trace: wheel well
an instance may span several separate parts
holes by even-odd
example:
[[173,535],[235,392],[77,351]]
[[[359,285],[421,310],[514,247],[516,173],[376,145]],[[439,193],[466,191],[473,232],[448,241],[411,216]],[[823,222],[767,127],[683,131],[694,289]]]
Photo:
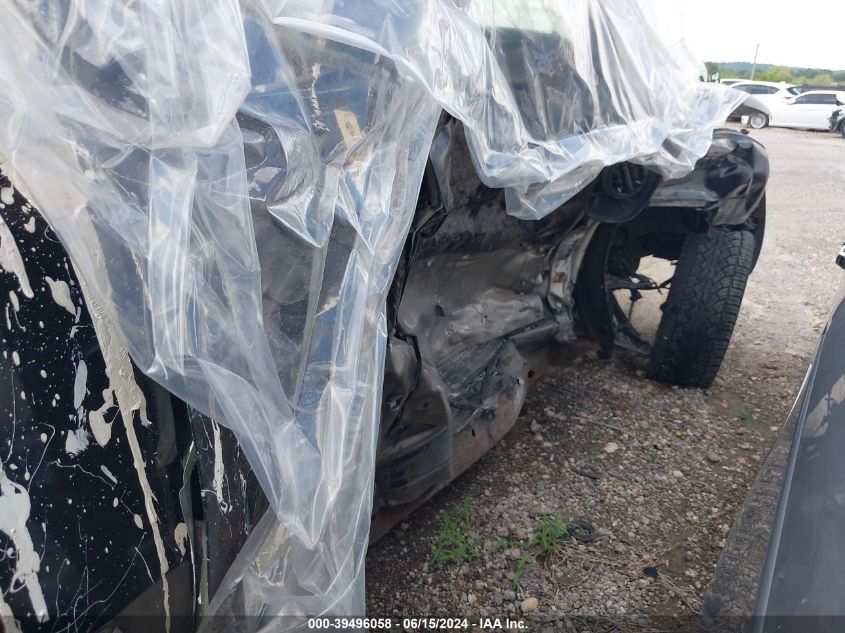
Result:
[[605,273],[610,265],[633,266],[635,270],[641,257],[652,256],[668,260],[675,260],[679,257],[686,235],[693,233],[707,233],[714,212],[676,207],[650,207],[629,222],[621,224],[601,223],[594,233],[582,262],[574,290],[576,324],[585,334],[599,344],[603,358],[612,355],[614,340],[612,316],[605,285]]
[[630,257],[639,259],[648,255],[669,260],[677,259],[685,237],[688,233],[704,233],[708,231],[714,213],[700,210],[677,207],[650,207],[631,221],[619,226],[623,236],[622,240],[629,245]]

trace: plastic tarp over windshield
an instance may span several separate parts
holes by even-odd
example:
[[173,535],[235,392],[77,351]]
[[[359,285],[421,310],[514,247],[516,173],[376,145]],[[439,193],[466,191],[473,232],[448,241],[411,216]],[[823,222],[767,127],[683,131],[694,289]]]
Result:
[[[415,207],[425,164],[441,108],[463,121],[476,167],[486,185],[508,188],[508,213],[531,219],[549,213],[589,183],[605,165],[633,159],[670,177],[684,175],[708,148],[712,130],[738,102],[735,93],[699,83],[673,61],[634,0],[496,2],[353,0],[78,0],[64,3],[18,0],[0,4],[0,153],[63,241],[79,276],[108,362],[129,354],[143,372],[234,432],[271,504],[206,612],[264,615],[353,614],[363,612],[363,564],[369,526],[386,332],[384,302]],[[140,407],[130,390],[116,393],[130,409]],[[296,621],[278,618],[267,625],[281,629]]]

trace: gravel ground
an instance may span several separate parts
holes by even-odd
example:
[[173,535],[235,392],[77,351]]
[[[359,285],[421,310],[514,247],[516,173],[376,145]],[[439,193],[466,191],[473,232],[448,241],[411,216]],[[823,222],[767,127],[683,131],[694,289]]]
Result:
[[[630,616],[688,616],[698,609],[736,513],[798,389],[839,281],[833,258],[843,237],[830,228],[842,226],[840,206],[845,190],[845,140],[833,134],[766,129],[754,133],[769,149],[771,163],[766,241],[756,270],[751,278],[730,349],[714,386],[708,390],[679,389],[649,382],[632,364],[587,359],[548,375],[535,386],[512,433],[464,475],[371,548],[367,560],[368,613],[372,617],[422,615],[523,618],[531,630],[560,630],[563,616],[622,618],[622,630],[652,630],[654,620],[638,621]],[[430,543],[442,531],[443,514],[453,516],[475,555],[471,560],[434,567]],[[547,517],[586,520],[598,530],[592,542],[562,539],[544,550],[540,539],[560,527]],[[465,513],[455,509],[465,499]]]

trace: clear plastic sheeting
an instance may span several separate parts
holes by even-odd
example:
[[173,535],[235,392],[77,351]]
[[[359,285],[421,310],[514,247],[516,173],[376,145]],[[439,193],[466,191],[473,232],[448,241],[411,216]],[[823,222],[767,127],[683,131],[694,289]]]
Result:
[[707,149],[713,124],[723,120],[742,97],[726,87],[703,84],[690,78],[686,54],[678,64],[646,22],[638,4],[629,0],[516,0],[471,2],[432,0],[406,3],[320,0],[262,0],[274,23],[341,41],[392,57],[403,74],[424,85],[443,108],[464,122],[478,172],[487,186],[509,188],[508,212],[527,219],[547,214],[590,182],[605,165],[631,159],[648,165],[670,178],[684,175]]
[[[590,182],[605,165],[633,159],[672,177],[686,173],[709,146],[712,130],[742,98],[734,92],[690,80],[649,27],[635,0],[502,2],[447,0],[135,0],[15,1],[0,4],[0,151],[67,247],[93,315],[108,326],[111,354],[127,349],[140,369],[194,407],[233,429],[273,509],[254,531],[208,611],[252,615],[356,614],[363,611],[363,563],[369,524],[386,333],[384,302],[411,219],[441,107],[463,121],[476,167],[487,185],[508,188],[508,212],[527,219],[546,215]],[[296,620],[281,619],[267,625],[285,628]]]
[[675,0],[639,0],[640,6],[650,26],[661,39],[673,60],[687,75],[692,80],[707,80],[707,72],[705,64],[692,50],[686,40],[685,18],[684,3],[680,3]]

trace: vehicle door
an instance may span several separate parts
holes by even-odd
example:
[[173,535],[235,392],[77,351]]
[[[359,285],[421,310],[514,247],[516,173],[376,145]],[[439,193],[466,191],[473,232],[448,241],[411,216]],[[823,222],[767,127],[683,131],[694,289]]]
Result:
[[832,111],[837,105],[837,99],[835,93],[809,93],[801,96],[789,102],[774,113],[772,125],[810,129],[827,129],[829,117]]
[[814,107],[810,112],[811,114],[807,125],[813,129],[827,130],[829,123],[829,119],[833,111],[839,106],[837,93],[832,92],[814,95],[816,96]]
[[751,94],[757,94],[764,102],[768,104],[771,109],[775,109],[781,105],[786,100],[782,95],[782,93],[787,95],[787,99],[792,97],[790,95],[777,86],[760,85],[756,87],[755,91]]

